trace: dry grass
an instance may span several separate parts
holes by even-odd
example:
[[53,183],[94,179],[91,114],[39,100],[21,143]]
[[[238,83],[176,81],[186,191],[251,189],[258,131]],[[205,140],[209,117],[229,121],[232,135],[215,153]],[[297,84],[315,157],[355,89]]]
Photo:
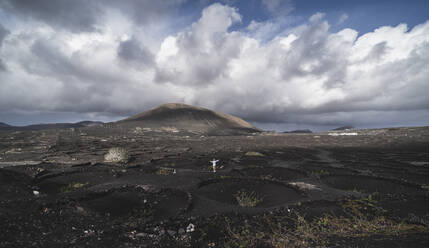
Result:
[[[369,236],[377,234],[388,235],[398,235],[403,233],[418,232],[425,232],[429,231],[429,227],[427,226],[394,221],[387,217],[384,210],[376,206],[376,202],[370,197],[353,200],[350,200],[343,204],[343,208],[349,215],[345,217],[338,217],[330,215],[326,215],[316,220],[315,219],[315,224],[319,226],[321,232],[331,235],[346,237],[358,237]],[[372,212],[372,215],[368,215],[367,212]]]
[[295,228],[287,228],[280,225],[275,227],[271,230],[271,234],[267,235],[267,242],[272,246],[280,248],[286,248],[293,247],[304,248],[317,246],[324,247],[327,245],[327,238],[319,234],[317,226],[314,226],[313,223],[306,221],[303,216],[297,215],[295,221]]
[[339,218],[331,216],[327,216],[320,218],[319,223],[323,223],[320,228],[322,233],[344,237],[360,237],[369,236],[377,234],[388,235],[399,235],[404,233],[417,232],[427,232],[428,228],[424,226],[412,224],[402,223],[398,223],[387,218],[383,216],[378,216],[371,219],[364,216],[355,216],[352,218]]
[[[297,212],[292,211],[288,216],[283,216],[283,220],[270,219],[266,219],[257,227],[248,225],[234,230],[229,226],[227,228],[231,238],[226,244],[231,247],[259,247],[262,241],[266,245],[280,248],[293,247],[303,248],[312,247],[325,247],[329,246],[329,237],[361,237],[377,235],[395,236],[410,233],[424,233],[429,232],[429,226],[394,221],[385,216],[383,210],[375,205],[375,201],[370,198],[364,198],[360,199],[347,201],[343,206],[344,210],[349,213],[347,216],[339,217],[328,214],[310,221],[306,219]],[[372,212],[372,214],[367,214],[367,211]]]

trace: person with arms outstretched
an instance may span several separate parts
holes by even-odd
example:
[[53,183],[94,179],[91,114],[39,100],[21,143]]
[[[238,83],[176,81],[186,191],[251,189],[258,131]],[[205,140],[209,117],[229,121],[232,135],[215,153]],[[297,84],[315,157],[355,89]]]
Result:
[[209,161],[212,163],[213,171],[215,174],[216,172],[216,163],[220,160],[215,160],[214,157],[212,161]]

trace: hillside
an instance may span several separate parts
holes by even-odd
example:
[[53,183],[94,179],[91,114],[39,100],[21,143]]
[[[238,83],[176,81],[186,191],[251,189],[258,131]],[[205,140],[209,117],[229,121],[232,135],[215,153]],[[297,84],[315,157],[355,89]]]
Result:
[[247,122],[237,117],[227,114],[216,112],[208,109],[184,104],[174,103],[168,103],[117,122],[117,124],[128,127],[133,126],[139,126],[149,128],[173,128],[183,130],[202,132],[209,132],[215,134],[229,134],[236,131],[248,133],[257,132],[261,131]]

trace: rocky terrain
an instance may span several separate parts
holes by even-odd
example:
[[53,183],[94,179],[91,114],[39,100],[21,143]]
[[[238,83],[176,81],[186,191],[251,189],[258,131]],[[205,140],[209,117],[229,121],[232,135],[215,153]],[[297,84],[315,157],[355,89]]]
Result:
[[[271,133],[261,132],[238,118],[203,109],[196,109],[185,106],[168,105],[116,123],[64,129],[5,131],[0,134],[0,247],[429,247],[429,127],[393,128],[362,130],[346,130],[315,133]],[[217,173],[213,173],[210,161],[218,158]],[[194,127],[186,130],[186,124]]]

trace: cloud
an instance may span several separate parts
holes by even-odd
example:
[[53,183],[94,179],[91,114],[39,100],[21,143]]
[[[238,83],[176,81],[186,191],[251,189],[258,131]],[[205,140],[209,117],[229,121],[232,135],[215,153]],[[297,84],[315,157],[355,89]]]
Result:
[[[10,32],[0,23],[0,52],[2,47],[3,41]],[[2,61],[2,57],[0,56],[0,72],[2,71],[6,71],[6,67]],[[1,52],[0,54],[1,55]]]
[[100,15],[101,11],[102,11],[95,1],[75,0],[76,1],[60,0],[55,1],[47,0],[7,0],[0,6],[6,10],[6,11],[15,13],[21,17],[19,18],[30,18],[44,22],[58,28],[64,28],[76,32],[91,32],[96,30],[96,22],[97,24],[96,16]]
[[0,48],[1,46],[3,42],[3,41],[8,34],[10,33],[9,30],[7,30],[0,22]]
[[[190,92],[189,102],[241,115],[249,120],[260,122],[290,122],[321,123],[321,116],[342,117],[337,113],[368,113],[376,110],[380,116],[390,111],[405,111],[415,109],[427,109],[429,100],[426,96],[418,91],[429,87],[426,82],[429,71],[424,65],[429,57],[427,50],[429,38],[429,22],[425,23],[408,30],[405,25],[381,27],[373,32],[358,37],[357,31],[350,29],[344,29],[337,32],[331,32],[322,12],[310,17],[308,23],[297,27],[284,36],[277,36],[269,42],[261,42],[243,32],[233,32],[225,28],[215,37],[209,35],[203,41],[193,38],[207,33],[207,29],[195,29],[204,18],[193,25],[190,32],[192,36],[181,33],[166,40],[176,51],[165,61],[175,61],[170,63],[157,63],[160,68],[170,68],[171,73],[170,82],[187,86],[197,79],[193,84],[203,84],[204,87]],[[208,75],[204,72],[210,68],[216,72]],[[232,11],[218,7],[231,16]],[[206,48],[212,44],[221,44],[215,47]],[[368,114],[367,123],[373,121]],[[340,117],[330,119],[340,122]],[[182,45],[194,42],[190,47]],[[224,21],[230,17],[222,17]],[[416,74],[409,74],[413,70]],[[218,43],[219,37],[222,42]]]
[[286,15],[293,11],[294,9],[292,2],[293,1],[287,0],[263,0],[261,1],[262,5],[266,7],[268,11],[275,15]]
[[[240,53],[241,37],[238,32],[228,32],[229,27],[235,23],[240,22],[241,18],[236,9],[219,4],[214,4],[204,9],[201,18],[188,29],[175,36],[165,40],[161,46],[161,50],[158,54],[157,61],[158,71],[156,80],[163,83],[168,82],[180,85],[206,86],[214,82],[214,80],[225,74],[229,62]],[[174,50],[174,53],[165,50]]]
[[344,13],[344,14],[341,15],[338,21],[338,24],[342,24],[350,17],[348,15]]
[[122,60],[129,64],[140,68],[148,66],[152,66],[154,62],[154,58],[153,55],[146,47],[142,46],[138,40],[134,38],[132,38],[120,42],[118,49],[118,57]]
[[131,18],[135,22],[139,24],[146,24],[161,21],[165,16],[174,11],[175,7],[181,4],[185,0],[167,0],[161,1],[139,0],[115,1],[117,0],[93,0],[89,1],[83,0],[75,0],[71,1],[67,0],[6,0],[0,4],[0,8],[12,13],[19,15],[19,19],[27,19],[41,21],[55,28],[65,29],[75,33],[100,31],[100,27],[103,23],[103,17],[109,9],[119,10],[122,14]]
[[165,0],[161,1],[143,0],[132,0],[122,1],[112,0],[102,1],[98,0],[103,4],[107,4],[111,8],[119,9],[121,12],[130,17],[137,23],[141,25],[142,24],[152,23],[161,21],[167,16],[173,13],[180,5],[187,0]]
[[78,35],[65,32],[57,32],[44,26],[43,28],[11,34],[10,39],[4,44],[10,70],[0,75],[0,111],[31,112],[56,112],[97,113],[109,116],[125,116],[141,110],[141,106],[152,106],[161,101],[168,101],[167,99],[181,101],[180,95],[171,93],[163,86],[152,83],[150,72],[136,70],[132,67],[122,66],[122,59],[118,58],[117,50],[121,43],[120,38],[111,33]]
[[[356,30],[346,28],[333,33],[323,13],[316,13],[301,25],[278,31],[280,18],[274,18],[264,22],[251,22],[247,28],[236,28],[242,18],[238,9],[223,4],[213,4],[203,10],[199,19],[184,28],[156,39],[147,39],[151,30],[140,23],[147,23],[151,20],[136,19],[131,10],[119,10],[128,16],[119,18],[106,8],[103,18],[95,18],[92,24],[98,32],[79,32],[85,29],[74,23],[64,24],[58,22],[63,28],[53,28],[54,24],[43,21],[29,26],[19,25],[14,29],[10,28],[6,38],[1,39],[6,34],[0,27],[1,57],[8,70],[0,73],[0,110],[7,113],[19,112],[80,113],[84,116],[101,115],[123,117],[166,102],[182,102],[199,105],[240,116],[256,123],[269,123],[277,125],[331,125],[340,124],[369,126],[383,123],[422,123],[428,120],[429,112],[429,83],[429,21],[409,29],[405,24],[394,26],[384,26],[359,36]],[[24,17],[16,17],[17,22],[27,23]],[[122,19],[121,25],[110,25]]]

